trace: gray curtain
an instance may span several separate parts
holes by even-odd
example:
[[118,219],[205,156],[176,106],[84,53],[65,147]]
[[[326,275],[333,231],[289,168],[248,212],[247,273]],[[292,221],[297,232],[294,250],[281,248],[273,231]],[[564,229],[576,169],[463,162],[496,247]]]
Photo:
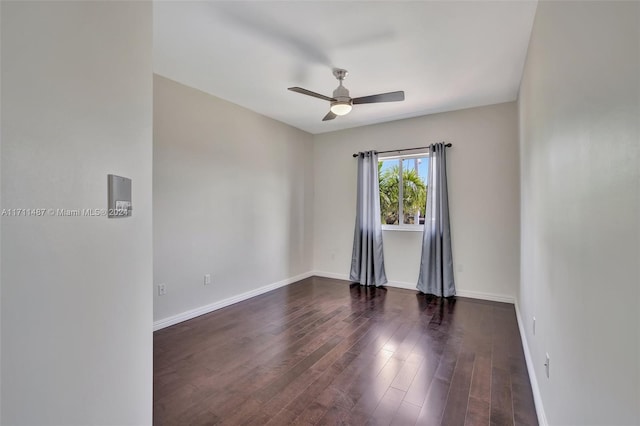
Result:
[[387,283],[384,265],[378,175],[378,156],[376,151],[369,151],[359,154],[358,160],[357,183],[357,195],[356,218],[350,276],[350,280],[364,285],[381,286]]
[[429,170],[427,203],[425,217],[421,261],[417,289],[424,293],[431,294],[441,297],[450,297],[456,294],[454,280],[450,230],[446,167],[446,158],[444,142],[430,145],[429,156]]

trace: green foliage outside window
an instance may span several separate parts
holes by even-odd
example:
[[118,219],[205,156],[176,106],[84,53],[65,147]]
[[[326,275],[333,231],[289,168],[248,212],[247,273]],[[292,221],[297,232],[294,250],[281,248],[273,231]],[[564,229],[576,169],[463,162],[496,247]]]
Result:
[[[382,162],[378,163],[381,212],[381,220],[383,224],[398,224],[399,191],[400,169],[398,165],[382,170]],[[403,224],[414,224],[414,219],[417,213],[423,216],[426,208],[427,186],[420,177],[417,171],[411,168],[404,168],[402,174],[403,196]]]

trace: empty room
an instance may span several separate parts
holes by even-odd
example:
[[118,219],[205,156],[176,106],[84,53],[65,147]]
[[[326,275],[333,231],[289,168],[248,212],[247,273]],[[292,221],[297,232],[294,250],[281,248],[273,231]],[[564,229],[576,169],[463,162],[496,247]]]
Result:
[[7,425],[640,425],[640,1],[0,1],[0,424]]

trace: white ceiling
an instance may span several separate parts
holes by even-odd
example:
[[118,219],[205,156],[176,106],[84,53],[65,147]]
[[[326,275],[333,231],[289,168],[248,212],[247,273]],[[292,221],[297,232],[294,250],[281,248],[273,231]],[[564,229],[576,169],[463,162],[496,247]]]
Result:
[[[171,1],[154,3],[154,72],[314,134],[421,115],[516,100],[536,7],[537,1],[441,1],[407,2],[396,1],[342,2],[317,1],[195,2]],[[346,68],[350,73],[344,84],[354,97],[400,90],[405,90],[406,101],[355,106],[351,114],[326,122],[320,121],[328,111],[328,102],[288,91],[287,87],[298,86],[330,96],[338,83],[332,75],[333,67]]]

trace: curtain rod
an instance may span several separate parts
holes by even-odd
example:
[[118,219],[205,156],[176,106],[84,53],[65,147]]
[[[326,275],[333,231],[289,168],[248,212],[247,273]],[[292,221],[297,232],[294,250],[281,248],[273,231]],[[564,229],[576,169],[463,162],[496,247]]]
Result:
[[[424,147],[422,147],[410,148],[393,150],[381,151],[377,151],[377,153],[383,153],[400,152],[413,150],[426,149],[430,147],[428,146]],[[445,147],[452,147],[452,143],[447,143],[446,145],[445,143]],[[359,156],[360,152],[356,153],[354,153],[353,156],[354,158]]]

